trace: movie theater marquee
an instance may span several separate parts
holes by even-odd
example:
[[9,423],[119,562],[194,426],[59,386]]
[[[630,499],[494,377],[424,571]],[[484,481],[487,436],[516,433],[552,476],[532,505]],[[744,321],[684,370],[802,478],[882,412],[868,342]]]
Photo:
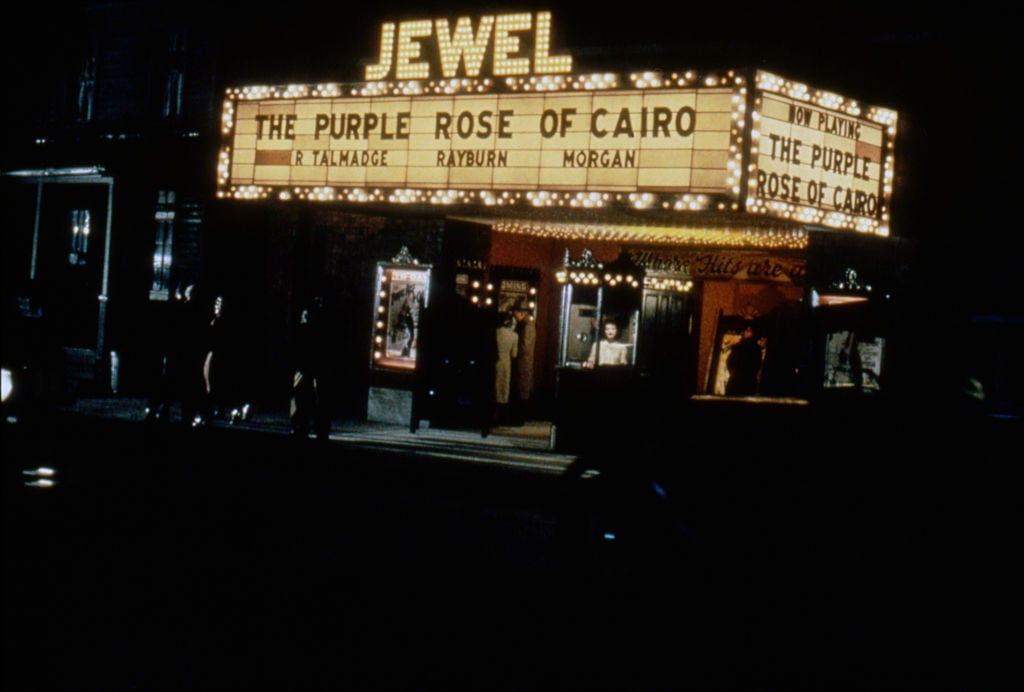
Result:
[[887,236],[894,167],[893,153],[897,116],[894,111],[876,107],[862,107],[854,101],[828,92],[816,91],[765,72],[758,72],[756,82],[752,137],[748,159],[748,196],[745,209],[837,228],[849,228]]
[[[225,102],[218,184],[221,197],[411,202],[599,206],[624,204],[642,208],[739,210],[745,202],[768,214],[786,215],[806,201],[811,171],[821,173],[818,189],[836,189],[851,176],[850,190],[875,195],[879,203],[841,210],[841,216],[881,217],[880,126],[864,127],[852,151],[858,156],[848,165],[845,148],[833,141],[850,137],[819,129],[811,122],[785,122],[791,99],[777,93],[758,103],[762,140],[753,174],[745,158],[750,104],[746,80],[741,74],[647,73],[628,75],[572,75],[573,56],[551,51],[549,12],[387,23],[381,27],[379,56],[365,70],[363,84],[230,88]],[[790,153],[799,134],[801,150],[818,141],[829,161],[781,155],[784,136]],[[781,196],[782,180],[793,191],[798,175],[803,186],[802,199]],[[775,150],[765,150],[765,139],[775,143]]]

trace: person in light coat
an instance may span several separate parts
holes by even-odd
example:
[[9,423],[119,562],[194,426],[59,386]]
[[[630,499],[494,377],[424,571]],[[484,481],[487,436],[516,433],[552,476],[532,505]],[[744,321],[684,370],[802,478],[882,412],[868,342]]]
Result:
[[515,330],[515,317],[510,313],[504,313],[500,318],[499,324],[496,330],[496,343],[497,351],[496,355],[494,380],[495,386],[495,422],[501,424],[507,423],[508,418],[508,407],[510,398],[512,377],[512,361],[517,357],[519,337]]

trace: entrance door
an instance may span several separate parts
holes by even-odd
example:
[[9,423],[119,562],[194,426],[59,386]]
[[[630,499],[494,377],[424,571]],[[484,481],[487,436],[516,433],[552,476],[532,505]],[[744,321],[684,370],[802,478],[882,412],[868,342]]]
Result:
[[642,304],[641,333],[637,346],[637,370],[642,377],[657,384],[658,389],[675,396],[690,396],[696,389],[697,340],[695,311],[700,302],[691,281],[679,285],[692,287],[686,290],[671,289],[667,290],[645,289]]

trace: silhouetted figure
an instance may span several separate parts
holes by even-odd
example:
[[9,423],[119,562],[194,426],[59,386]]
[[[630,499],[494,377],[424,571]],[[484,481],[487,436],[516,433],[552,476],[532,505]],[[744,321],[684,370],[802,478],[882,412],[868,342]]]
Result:
[[187,351],[190,345],[188,341],[193,337],[188,320],[194,317],[192,299],[194,287],[190,285],[183,287],[179,286],[165,310],[158,315],[154,329],[158,342],[158,369],[154,386],[146,407],[146,420],[152,422],[171,422],[171,405],[176,401],[184,403],[188,381]]
[[295,331],[293,350],[293,371],[290,406],[290,417],[293,434],[305,439],[313,429],[318,439],[324,440],[328,438],[330,427],[330,416],[326,398],[325,383],[329,362],[329,346],[325,329],[324,300],[318,296],[310,305],[302,310]]
[[222,295],[217,295],[204,312],[201,305],[199,311],[200,315],[195,328],[195,339],[199,352],[200,391],[196,403],[196,414],[193,419],[193,426],[199,426],[211,423],[221,414],[228,399],[229,381],[229,339],[228,326],[225,316],[225,302]]
[[212,311],[206,336],[206,352],[204,356],[202,369],[204,386],[204,396],[201,408],[201,416],[205,422],[211,422],[220,412],[219,405],[224,399],[227,376],[226,370],[227,362],[227,332],[224,315],[224,297],[218,294],[213,301]]
[[179,391],[181,396],[182,422],[187,425],[194,426],[202,425],[208,420],[206,386],[204,375],[204,363],[208,348],[209,319],[202,307],[194,285],[189,285],[183,290],[179,309],[180,328],[177,338],[180,346],[178,362],[174,368],[177,374]]
[[519,300],[512,310],[516,320],[515,329],[518,337],[517,354],[513,361],[513,389],[511,405],[511,421],[513,425],[522,425],[527,417],[534,387],[534,360],[536,337],[536,324],[527,301]]
[[417,293],[411,284],[406,289],[399,311],[397,319],[397,325],[400,333],[404,334],[405,338],[401,353],[402,357],[410,357],[417,345],[418,335],[418,326],[421,296]]
[[240,354],[236,321],[227,312],[226,301],[223,295],[217,295],[214,300],[206,334],[207,349],[204,356],[202,369],[205,393],[200,413],[203,422],[209,422],[216,418],[223,418],[233,423],[248,419],[250,407],[248,403],[242,401],[239,393],[241,382],[238,359]]
[[855,337],[854,341],[849,353],[849,365],[850,377],[856,387],[859,389],[863,388],[865,384],[865,372],[860,352],[859,344],[857,342]]
[[726,395],[742,396],[758,394],[758,376],[762,362],[762,349],[758,339],[757,331],[753,325],[746,325],[741,340],[732,346],[726,360],[726,365],[729,372],[729,378],[726,384],[725,391]]

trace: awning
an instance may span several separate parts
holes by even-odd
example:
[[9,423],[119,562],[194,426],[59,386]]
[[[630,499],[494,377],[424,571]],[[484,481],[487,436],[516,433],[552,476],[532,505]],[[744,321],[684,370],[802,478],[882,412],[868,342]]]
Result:
[[574,210],[522,209],[511,210],[506,208],[492,214],[478,213],[448,217],[455,220],[489,226],[493,231],[566,241],[596,241],[658,245],[741,248],[803,251],[808,247],[808,231],[804,225],[756,215],[720,212],[704,212],[684,213],[652,210],[634,213],[618,210],[603,210],[598,213],[582,214]]

